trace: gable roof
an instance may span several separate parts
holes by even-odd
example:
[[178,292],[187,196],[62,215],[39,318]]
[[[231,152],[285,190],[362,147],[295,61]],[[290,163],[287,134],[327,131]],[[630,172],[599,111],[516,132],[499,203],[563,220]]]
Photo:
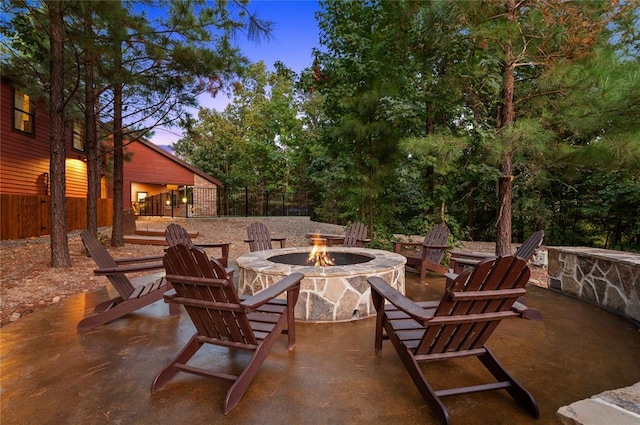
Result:
[[183,160],[170,153],[149,141],[143,138],[138,138],[135,140],[144,145],[167,158],[175,162],[181,166],[191,171],[195,174],[212,183],[220,187],[224,187],[221,181],[207,174],[201,170],[195,167]]

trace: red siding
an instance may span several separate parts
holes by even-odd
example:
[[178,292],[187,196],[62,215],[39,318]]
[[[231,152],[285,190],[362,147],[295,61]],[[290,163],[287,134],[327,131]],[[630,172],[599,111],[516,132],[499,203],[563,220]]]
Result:
[[[38,105],[35,109],[35,121],[36,129],[34,137],[12,131],[13,93],[12,87],[6,80],[2,80],[1,90],[0,141],[0,194],[46,195],[44,174],[49,172],[50,140],[49,116],[46,107]],[[132,200],[132,183],[157,185],[190,186],[194,184],[194,172],[180,163],[174,161],[140,142],[135,141],[126,146],[125,150],[130,160],[124,163],[124,177],[123,204],[126,209]],[[87,189],[85,154],[71,148],[71,128],[69,127],[67,136],[66,187],[66,196],[85,198]],[[112,188],[109,184],[107,196],[112,196]]]
[[[49,173],[50,141],[50,122],[47,109],[39,104],[35,108],[35,136],[26,135],[13,130],[12,114],[13,110],[13,91],[11,86],[3,80],[1,85],[0,98],[0,193],[7,194],[46,195],[44,172]],[[67,159],[66,175],[67,187],[66,197],[86,197],[86,164],[82,161],[85,155],[71,148],[70,130],[67,139]]]
[[168,184],[181,186],[186,185],[190,186],[194,184],[194,177],[193,172],[141,143],[134,141],[126,146],[125,151],[132,159],[124,164],[124,175],[123,206],[131,205],[131,183],[142,183],[166,185]]

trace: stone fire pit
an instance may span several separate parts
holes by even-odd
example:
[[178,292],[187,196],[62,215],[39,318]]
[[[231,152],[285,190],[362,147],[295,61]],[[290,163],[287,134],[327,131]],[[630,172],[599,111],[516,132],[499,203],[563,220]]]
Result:
[[[337,266],[329,266],[295,265],[300,263],[300,259],[310,253],[311,247],[296,247],[252,252],[237,258],[238,270],[239,293],[249,295],[256,293],[272,285],[286,275],[296,272],[304,273],[305,277],[302,281],[300,295],[295,311],[296,320],[311,322],[335,322],[355,320],[375,315],[375,310],[371,301],[370,287],[366,279],[371,276],[378,276],[384,279],[400,292],[405,294],[405,276],[404,265],[406,261],[404,256],[387,251],[362,248],[347,248],[341,247],[327,248],[327,252],[331,257],[335,257]],[[354,264],[339,265],[350,260],[361,261]],[[294,264],[285,264],[280,261],[289,261]]]

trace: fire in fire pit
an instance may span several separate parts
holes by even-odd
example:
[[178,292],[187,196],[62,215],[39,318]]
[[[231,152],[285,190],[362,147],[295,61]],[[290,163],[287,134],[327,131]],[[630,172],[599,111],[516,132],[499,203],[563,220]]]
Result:
[[335,266],[347,266],[369,262],[375,258],[374,256],[361,253],[347,252],[331,252],[330,255],[325,252],[325,254],[332,264],[323,264],[319,265],[317,261],[305,252],[294,252],[272,256],[267,258],[269,261],[280,264],[285,264],[297,266],[312,266],[317,267],[322,266],[326,267]]
[[331,266],[335,265],[333,260],[327,253],[326,248],[326,244],[314,242],[313,247],[309,254],[307,261],[309,264],[313,264],[315,266]]

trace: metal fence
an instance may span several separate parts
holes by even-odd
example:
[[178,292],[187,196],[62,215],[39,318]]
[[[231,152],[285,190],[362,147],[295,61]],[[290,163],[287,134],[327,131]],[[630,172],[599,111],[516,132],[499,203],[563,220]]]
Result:
[[193,217],[225,217],[276,216],[309,216],[309,198],[307,193],[292,193],[254,190],[247,188],[238,189],[198,188],[189,187],[181,190],[171,191],[148,197],[134,206],[137,215],[148,216]]

